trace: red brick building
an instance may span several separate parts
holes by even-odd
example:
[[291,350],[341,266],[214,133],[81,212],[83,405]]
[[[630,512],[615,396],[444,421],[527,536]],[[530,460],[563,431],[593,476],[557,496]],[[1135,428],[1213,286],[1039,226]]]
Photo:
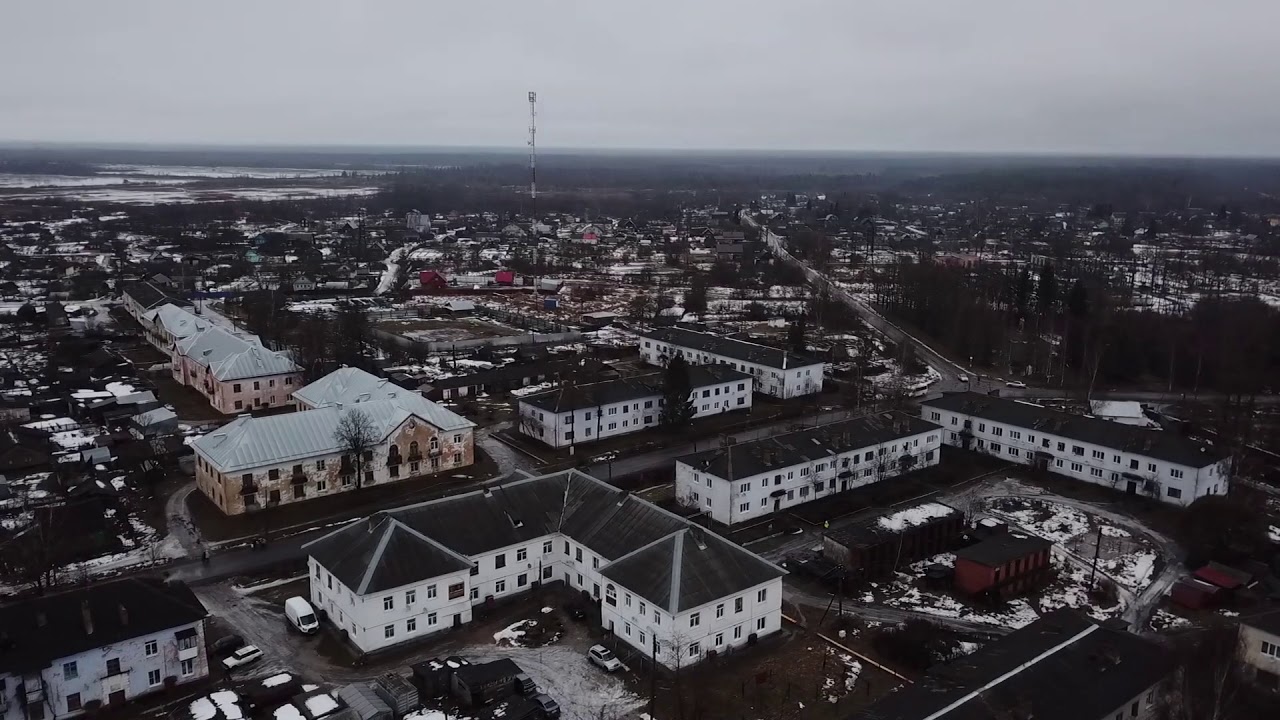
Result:
[[1016,533],[1009,533],[994,536],[956,552],[955,573],[955,586],[958,591],[975,596],[981,595],[1007,597],[1018,595],[1033,588],[1046,579],[1051,570],[1050,551],[1053,543],[1038,537]]

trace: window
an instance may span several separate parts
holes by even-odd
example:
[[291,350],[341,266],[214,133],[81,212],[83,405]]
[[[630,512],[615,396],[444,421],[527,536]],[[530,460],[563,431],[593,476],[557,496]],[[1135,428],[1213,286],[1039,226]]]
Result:
[[391,611],[394,607],[394,599],[391,595],[383,599],[384,611]]
[[453,460],[454,464],[459,464],[463,462],[463,455],[460,453],[454,453]]
[[501,553],[496,555],[494,559],[494,565],[495,569],[500,569],[506,567],[506,562],[505,553]]
[[82,707],[79,693],[69,693],[66,697],[67,712],[72,712],[79,711]]
[[458,599],[462,597],[464,593],[464,583],[456,583],[450,585],[448,589],[448,599],[453,600]]
[[274,481],[279,479],[279,469],[270,469],[268,473],[268,479]]
[[324,492],[327,488],[327,480],[321,479],[316,481],[316,492]]
[[1073,445],[1071,451],[1075,455],[1080,456],[1084,456],[1084,447],[1080,446]]
[[931,412],[931,420],[935,421],[940,421],[940,413],[936,412]]
[[739,506],[739,512],[748,512],[750,509],[750,503],[749,502],[745,503],[741,503]]
[[234,384],[233,385],[233,393],[240,393],[242,390],[241,384],[237,383],[236,383]]
[[194,658],[180,661],[180,674],[185,677],[194,674]]
[[470,591],[470,600],[477,600],[479,597],[479,588],[473,587]]
[[646,643],[646,633],[643,631],[638,631],[637,636],[639,644],[642,646]]
[[260,382],[258,381],[254,381],[253,386],[254,384],[254,390],[260,390]]
[[499,594],[505,592],[506,586],[505,580],[499,580],[495,582],[495,593]]
[[761,617],[757,619],[756,625],[756,629],[759,631],[765,629],[766,625],[766,617]]
[[1176,469],[1171,468],[1169,472],[1170,476],[1174,478],[1180,479],[1184,477],[1184,473],[1182,470]]
[[1105,454],[1103,451],[1095,450],[1091,452],[1094,459],[1105,459]]
[[1280,646],[1266,641],[1262,641],[1261,648],[1261,654],[1273,657],[1280,658]]
[[542,575],[543,580],[552,578],[553,567],[549,565],[544,567],[543,566]]
[[985,423],[979,423],[978,430],[979,428],[979,432],[985,432],[986,428],[985,427]]
[[1182,489],[1170,487],[1166,490],[1168,497],[1172,498],[1177,499],[1182,497]]
[[1016,457],[1020,455],[1020,454],[1017,448],[1009,447],[1007,449],[1008,455]]
[[158,645],[156,640],[147,640],[144,646],[144,652],[146,657],[152,657],[158,654]]
[[[412,605],[416,600],[416,590],[409,590],[405,592],[405,605]],[[428,596],[429,597],[433,596],[434,586],[430,586]]]
[[661,625],[661,615],[656,609],[653,616],[655,625]]
[[406,632],[411,633],[416,631],[416,618],[409,618],[406,622]]
[[1155,473],[1158,471],[1156,463],[1148,463],[1147,468],[1148,472]]
[[763,588],[758,591],[757,596],[757,602],[765,602],[767,597],[767,588]]
[[689,645],[688,650],[688,657],[697,657],[700,653],[700,647],[699,643],[695,642]]
[[695,612],[690,615],[689,622],[689,627],[696,627],[700,625],[700,612]]
[[611,584],[607,584],[605,590],[605,602],[612,606],[617,606],[617,595],[615,586]]
[[1129,465],[1129,469],[1134,470],[1139,469],[1139,461],[1136,459],[1131,459]]
[[581,547],[577,547],[575,550],[575,560],[580,563],[583,559],[583,553]]
[[739,625],[734,627],[733,634],[733,639],[737,640],[741,639],[743,626]]
[[1021,433],[1017,431],[1012,431],[1011,429],[1010,434],[1011,439],[1016,440],[1021,439]]
[[1071,468],[1073,472],[1083,472],[1083,465],[1079,463],[1072,463]]
[[993,454],[998,454],[1001,449],[1001,445],[993,442],[989,444],[990,450]]
[[149,670],[147,677],[148,686],[153,687],[158,686],[161,682],[161,674],[160,670]]
[[715,610],[716,618],[722,618],[725,613],[725,605],[722,603],[717,605]]
[[741,613],[744,608],[744,598],[740,597],[734,599],[734,613]]
[[63,663],[63,675],[65,680],[72,680],[78,678],[78,669],[76,661]]
[[523,573],[518,575],[517,580],[517,587],[522,587],[528,584],[527,573]]
[[1093,477],[1101,478],[1104,474],[1102,468],[1090,468],[1090,472]]
[[394,638],[395,633],[395,625],[388,625],[384,627],[384,639]]
[[542,550],[543,554],[550,554],[553,550],[553,545],[552,541],[545,541],[543,544],[543,548]]
[[1003,436],[1003,428],[997,426],[993,426],[993,434],[997,436]]

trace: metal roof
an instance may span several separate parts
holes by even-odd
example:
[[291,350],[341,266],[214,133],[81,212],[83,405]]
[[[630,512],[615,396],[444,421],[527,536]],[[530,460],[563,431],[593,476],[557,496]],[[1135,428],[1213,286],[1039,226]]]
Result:
[[179,353],[208,368],[215,378],[221,381],[228,381],[297,372],[300,368],[285,355],[263,347],[257,336],[234,333],[216,324],[177,342],[176,346]]
[[183,308],[171,303],[167,303],[144,314],[149,321],[162,327],[177,340],[183,339],[214,326],[211,322],[195,315]]
[[1176,434],[1084,416],[1070,414],[1028,402],[969,392],[943,393],[941,398],[922,401],[921,412],[928,408],[940,409],[972,416],[1033,431],[1038,431],[1127,453],[1194,468],[1204,468],[1226,458],[1224,453]]
[[[665,374],[660,372],[631,378],[618,378],[590,384],[566,386],[522,398],[519,401],[553,413],[560,413],[603,406],[626,401],[660,397],[664,394]],[[724,365],[689,365],[688,371],[691,394],[703,388],[736,381],[754,381],[753,377]]]
[[751,363],[777,369],[792,369],[822,364],[822,360],[806,355],[801,355],[781,349],[727,337],[680,328],[669,327],[656,329],[642,334],[642,337],[667,343],[696,351],[716,354],[744,362]]
[[314,408],[322,408],[327,406],[372,403],[383,401],[388,402],[406,412],[416,415],[435,427],[448,431],[475,427],[473,422],[424,397],[419,393],[399,387],[387,379],[380,378],[358,368],[343,367],[293,392],[293,397]]

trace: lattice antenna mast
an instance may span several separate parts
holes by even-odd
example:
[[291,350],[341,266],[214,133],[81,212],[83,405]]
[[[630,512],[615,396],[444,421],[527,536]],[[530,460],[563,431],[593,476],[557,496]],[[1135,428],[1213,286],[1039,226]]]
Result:
[[530,114],[529,135],[528,144],[530,149],[529,160],[530,182],[530,192],[534,230],[535,234],[538,220],[536,198],[537,200],[536,181],[536,92],[530,91],[528,95]]

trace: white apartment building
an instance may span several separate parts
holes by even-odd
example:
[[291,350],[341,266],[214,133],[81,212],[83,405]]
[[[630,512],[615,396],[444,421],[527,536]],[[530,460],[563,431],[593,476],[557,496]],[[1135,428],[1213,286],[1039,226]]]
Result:
[[1270,611],[1242,619],[1240,623],[1239,657],[1247,667],[1246,671],[1258,685],[1272,691],[1280,690],[1280,611]]
[[1203,496],[1227,494],[1229,482],[1229,459],[1221,453],[1180,435],[1056,411],[1033,403],[968,392],[950,393],[921,403],[921,418],[943,427],[945,443],[1047,470],[1056,474],[1136,494],[1142,494],[1167,503],[1184,506]]
[[936,425],[899,412],[887,412],[851,419],[786,434],[690,454],[676,459],[676,495],[683,503],[698,508],[718,522],[731,525],[887,479],[915,469],[938,464],[943,430]]
[[641,359],[650,364],[665,366],[673,357],[682,356],[689,365],[723,364],[756,378],[755,390],[764,394],[784,399],[822,392],[826,363],[814,358],[759,344],[681,328],[659,328],[642,334],[639,343]]
[[580,472],[566,471],[386,512],[348,526],[308,544],[311,597],[316,606],[360,651],[374,652],[470,622],[473,608],[527,591],[545,582],[562,581],[570,589],[585,591],[601,603],[601,624],[637,650],[670,667],[697,663],[711,652],[749,643],[781,628],[781,569],[742,548],[657,507]]
[[205,650],[204,623],[207,613],[185,584],[166,584],[154,579],[127,578],[34,598],[0,608],[0,626],[4,631],[5,647],[0,652],[0,720],[74,717],[108,708],[117,708],[138,697],[205,678],[209,671]]
[[[519,426],[522,433],[557,448],[570,446],[659,427],[664,401],[664,374],[656,373],[634,378],[623,378],[582,385],[569,386],[521,398],[518,403]],[[724,366],[689,367],[693,418],[697,419],[735,410],[749,410],[752,405],[753,377]]]

